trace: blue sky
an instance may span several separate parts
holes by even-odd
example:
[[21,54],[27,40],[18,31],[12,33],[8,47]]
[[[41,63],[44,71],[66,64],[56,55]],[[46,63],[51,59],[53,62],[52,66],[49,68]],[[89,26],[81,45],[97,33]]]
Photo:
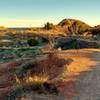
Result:
[[63,19],[67,18],[71,18],[78,19],[84,21],[89,24],[93,26],[94,25],[100,24],[100,0],[0,0],[0,26],[13,27],[26,27],[39,26],[43,26],[47,21],[52,22],[55,24],[59,22]]

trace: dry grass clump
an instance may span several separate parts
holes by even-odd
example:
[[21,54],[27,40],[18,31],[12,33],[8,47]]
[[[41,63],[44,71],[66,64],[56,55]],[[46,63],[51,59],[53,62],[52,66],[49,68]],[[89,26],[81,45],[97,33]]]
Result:
[[64,69],[64,64],[65,66],[66,62],[64,59],[61,59],[56,55],[52,53],[50,53],[47,58],[48,59],[46,59],[39,61],[30,62],[21,66],[17,71],[16,74],[16,81],[19,83],[35,84],[39,83],[40,84],[46,82],[55,78],[61,74],[62,74]]
[[22,99],[18,99],[28,94],[32,93],[43,94],[47,95],[48,94],[58,94],[58,92],[59,92],[57,88],[53,83],[52,85],[51,80],[57,77],[62,74],[64,69],[64,64],[65,66],[66,62],[65,60],[60,58],[56,55],[54,53],[50,53],[47,58],[47,59],[42,60],[38,61],[31,61],[22,65],[19,66],[15,74],[16,82],[17,83],[19,83],[19,85],[17,85],[13,91],[9,93],[8,97],[7,95],[7,100],[16,100],[16,99],[20,100]]

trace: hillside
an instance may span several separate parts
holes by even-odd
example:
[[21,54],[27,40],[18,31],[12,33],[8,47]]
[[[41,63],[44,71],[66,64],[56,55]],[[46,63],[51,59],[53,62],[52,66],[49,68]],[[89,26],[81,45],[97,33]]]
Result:
[[55,25],[52,23],[48,22],[43,26],[45,27],[39,28],[35,29],[37,28],[30,28],[31,32],[33,31],[34,33],[43,34],[50,35],[48,34],[57,35],[84,35],[85,32],[89,32],[87,31],[91,29],[89,28],[93,28],[84,22],[76,19],[63,19],[62,21]]
[[65,19],[61,21],[58,25],[59,26],[64,30],[66,34],[73,35],[78,35],[82,34],[91,28],[92,27],[87,24],[79,20],[73,19]]

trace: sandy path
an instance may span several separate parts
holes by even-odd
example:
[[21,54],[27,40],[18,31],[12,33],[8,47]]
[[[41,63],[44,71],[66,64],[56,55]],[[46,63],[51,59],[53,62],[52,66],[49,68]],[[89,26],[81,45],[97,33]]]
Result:
[[84,73],[80,75],[76,82],[76,87],[79,93],[80,94],[72,99],[73,100],[100,100],[100,52],[94,52],[93,54],[92,52],[91,59],[91,60],[96,61],[96,64],[92,70],[88,72]]
[[66,58],[70,58],[73,59],[73,62],[69,65],[65,71],[64,79],[63,82],[59,82],[60,92],[65,96],[65,100],[100,100],[100,50],[89,49],[85,49],[83,50],[79,50],[78,52],[74,50],[61,53],[61,56],[66,59]]

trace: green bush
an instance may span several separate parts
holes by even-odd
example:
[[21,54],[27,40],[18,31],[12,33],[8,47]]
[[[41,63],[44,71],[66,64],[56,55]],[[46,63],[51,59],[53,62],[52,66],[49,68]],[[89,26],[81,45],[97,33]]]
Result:
[[77,39],[72,39],[71,44],[71,48],[74,49],[78,49],[78,46]]
[[29,46],[35,46],[39,44],[39,40],[36,38],[32,38],[27,41],[27,42]]
[[48,40],[48,39],[43,37],[42,36],[42,40],[43,44],[45,41],[47,44]]

